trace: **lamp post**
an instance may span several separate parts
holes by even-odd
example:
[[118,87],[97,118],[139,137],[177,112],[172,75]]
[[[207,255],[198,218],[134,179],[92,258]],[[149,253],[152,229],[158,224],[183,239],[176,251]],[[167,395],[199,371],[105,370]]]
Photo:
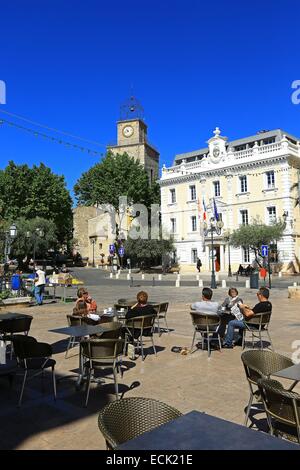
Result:
[[224,239],[228,244],[228,277],[232,277],[231,262],[230,244],[230,232],[229,230],[224,233]]
[[7,262],[8,264],[11,245],[12,240],[13,240],[16,238],[17,234],[17,228],[15,224],[12,224],[9,229],[10,230],[5,231],[5,239],[4,256],[4,260],[6,264]]
[[33,233],[32,233],[29,231],[26,232],[26,236],[29,240],[32,236],[33,240],[33,262],[35,263],[36,254],[37,242],[38,238],[42,238],[44,235],[44,231],[40,228],[39,227],[35,229]]
[[96,239],[97,238],[93,237],[91,239],[93,254],[92,267],[95,267],[95,247]]
[[217,288],[215,272],[215,266],[214,245],[214,232],[218,235],[222,234],[221,233],[222,228],[224,224],[221,220],[216,222],[215,217],[211,217],[210,220],[209,226],[205,221],[204,224],[204,235],[207,236],[210,232],[211,236],[211,257],[212,261],[211,280],[211,286],[212,290]]

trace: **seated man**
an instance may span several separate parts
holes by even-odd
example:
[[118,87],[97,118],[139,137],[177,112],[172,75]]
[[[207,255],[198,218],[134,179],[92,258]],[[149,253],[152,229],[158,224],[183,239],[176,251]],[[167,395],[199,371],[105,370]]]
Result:
[[[243,315],[244,319],[242,320],[237,319],[231,320],[228,324],[227,332],[225,337],[225,341],[223,345],[224,348],[233,348],[234,329],[239,327],[239,332],[245,328],[244,320],[252,317],[256,314],[261,313],[272,311],[272,305],[269,301],[269,288],[261,287],[257,293],[257,296],[259,301],[252,309],[245,304],[240,303],[239,308]],[[240,336],[235,344],[235,345],[240,344],[242,338],[240,333]]]
[[[128,310],[125,316],[126,320],[132,319],[136,317],[146,316],[151,315],[155,315],[157,314],[156,310],[152,306],[147,303],[148,301],[148,295],[145,291],[140,291],[137,295],[137,303],[135,304],[130,308]],[[134,338],[138,338],[140,334],[140,329],[136,328],[134,328],[133,336]],[[132,337],[132,330],[130,333]],[[148,333],[151,334],[150,330]]]
[[191,305],[191,310],[193,310],[197,311],[201,313],[212,315],[216,315],[218,311],[218,306],[219,308],[218,302],[215,302],[211,301],[213,294],[213,293],[212,289],[206,287],[202,289],[202,301],[196,302]]

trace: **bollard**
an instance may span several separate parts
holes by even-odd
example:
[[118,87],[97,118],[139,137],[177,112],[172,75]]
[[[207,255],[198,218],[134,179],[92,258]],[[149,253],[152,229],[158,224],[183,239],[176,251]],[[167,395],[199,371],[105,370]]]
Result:
[[106,264],[105,266],[105,270],[108,270],[108,266]]
[[175,282],[175,287],[180,287],[180,277],[177,277],[176,281]]
[[113,273],[110,273],[110,279],[114,278],[113,277]]
[[130,279],[131,283],[130,281],[130,287],[133,287],[133,277],[131,277]]
[[162,275],[160,273],[158,276],[158,280],[161,281],[162,279]]
[[141,277],[143,281],[145,279],[145,275],[143,273]]
[[203,280],[201,279],[199,279],[198,284],[199,287],[203,287]]
[[129,269],[128,272],[129,275],[131,275],[131,269]]
[[219,282],[219,273],[216,273],[215,276],[216,282]]
[[99,265],[96,265],[96,269],[99,269]]
[[297,287],[297,282],[294,282],[293,285],[295,287]]
[[222,288],[226,288],[226,280],[222,280]]
[[128,272],[127,276],[127,280],[130,280],[130,274]]
[[200,275],[198,273],[196,276],[196,280],[199,281],[200,277]]
[[282,274],[281,270],[278,274],[278,277],[281,278],[282,278]]
[[153,275],[152,284],[153,288],[155,285],[155,278]]
[[250,281],[248,278],[245,282],[245,288],[249,289],[250,287]]

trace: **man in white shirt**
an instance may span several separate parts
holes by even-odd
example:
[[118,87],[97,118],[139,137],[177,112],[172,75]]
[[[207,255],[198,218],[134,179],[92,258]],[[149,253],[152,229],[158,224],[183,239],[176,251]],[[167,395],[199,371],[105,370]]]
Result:
[[193,303],[191,306],[191,310],[194,310],[199,312],[200,313],[215,315],[217,314],[219,305],[218,302],[215,302],[211,301],[213,295],[213,291],[209,288],[206,287],[202,289],[202,301]]
[[34,281],[35,285],[34,293],[36,301],[38,305],[42,305],[43,303],[43,295],[46,283],[45,272],[37,267],[35,267],[36,277]]

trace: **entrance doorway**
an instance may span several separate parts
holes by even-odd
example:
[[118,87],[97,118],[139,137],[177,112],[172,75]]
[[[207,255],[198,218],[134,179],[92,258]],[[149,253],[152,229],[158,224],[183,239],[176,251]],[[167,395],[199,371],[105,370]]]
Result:
[[219,272],[220,270],[220,246],[214,246],[215,254],[215,268],[216,272]]

